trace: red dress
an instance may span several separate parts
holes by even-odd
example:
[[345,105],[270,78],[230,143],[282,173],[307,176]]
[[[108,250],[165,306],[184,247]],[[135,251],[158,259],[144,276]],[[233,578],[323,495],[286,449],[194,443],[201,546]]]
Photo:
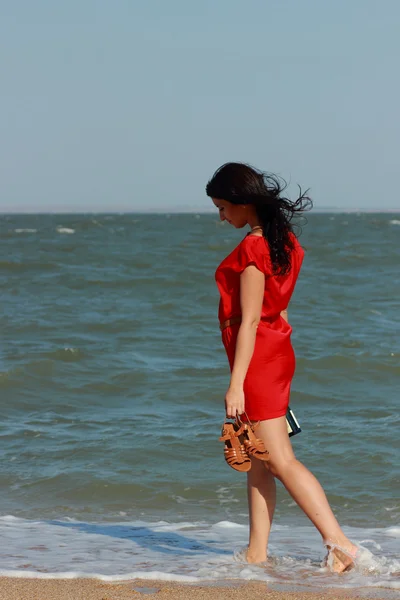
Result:
[[[295,235],[291,233],[295,248],[291,253],[291,268],[288,274],[281,276],[273,276],[268,242],[263,236],[247,235],[239,244],[221,263],[216,270],[215,278],[221,296],[218,316],[221,324],[227,319],[241,315],[240,298],[240,274],[248,265],[252,264],[265,274],[265,285],[261,319],[257,329],[254,352],[250,362],[244,383],[245,410],[250,420],[265,420],[285,416],[289,402],[290,388],[295,369],[295,357],[290,337],[292,332],[291,326],[280,316],[280,312],[287,308],[294,289],[304,256],[304,252]],[[222,339],[228,358],[231,371],[233,367],[239,323],[225,328],[222,332]]]

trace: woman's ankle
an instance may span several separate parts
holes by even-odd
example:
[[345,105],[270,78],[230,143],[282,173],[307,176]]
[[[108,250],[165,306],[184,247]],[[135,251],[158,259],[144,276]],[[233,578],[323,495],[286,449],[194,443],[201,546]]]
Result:
[[266,562],[267,560],[267,553],[266,548],[253,547],[249,544],[246,555],[247,562],[253,564]]

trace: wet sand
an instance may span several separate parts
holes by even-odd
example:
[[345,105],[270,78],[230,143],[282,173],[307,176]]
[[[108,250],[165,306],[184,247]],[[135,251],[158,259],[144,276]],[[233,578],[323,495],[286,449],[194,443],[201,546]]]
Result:
[[128,582],[119,582],[107,583],[93,579],[36,579],[0,577],[0,600],[114,600],[147,599],[155,597],[159,600],[253,600],[351,600],[363,597],[386,600],[395,597],[386,590],[367,590],[367,595],[357,591],[327,589],[318,593],[299,591],[279,591],[271,589],[264,583],[236,582],[229,586],[191,585],[172,582],[148,581],[133,580]]

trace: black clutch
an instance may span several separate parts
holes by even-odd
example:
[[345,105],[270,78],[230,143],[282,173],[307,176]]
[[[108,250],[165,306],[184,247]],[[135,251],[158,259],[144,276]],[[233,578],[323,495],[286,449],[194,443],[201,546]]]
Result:
[[302,431],[298,422],[292,410],[288,407],[286,415],[286,420],[288,433],[289,437],[291,437],[301,432]]

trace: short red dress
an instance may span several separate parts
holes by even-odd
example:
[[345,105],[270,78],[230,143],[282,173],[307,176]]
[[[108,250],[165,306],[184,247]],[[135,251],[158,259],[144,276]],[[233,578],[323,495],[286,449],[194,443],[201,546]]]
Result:
[[[241,315],[240,298],[240,273],[250,264],[254,265],[265,274],[265,286],[261,317],[257,330],[254,350],[244,382],[245,410],[250,420],[263,420],[276,418],[285,415],[289,404],[290,388],[295,369],[295,356],[291,341],[292,328],[279,313],[287,308],[294,289],[304,256],[304,251],[294,234],[290,233],[294,243],[294,248],[291,252],[291,268],[288,274],[281,276],[273,275],[268,242],[264,237],[248,234],[230,254],[221,262],[215,273],[215,279],[221,296],[218,315],[221,324],[227,319]],[[225,328],[222,332],[222,339],[228,358],[231,371],[233,367],[239,323]]]

